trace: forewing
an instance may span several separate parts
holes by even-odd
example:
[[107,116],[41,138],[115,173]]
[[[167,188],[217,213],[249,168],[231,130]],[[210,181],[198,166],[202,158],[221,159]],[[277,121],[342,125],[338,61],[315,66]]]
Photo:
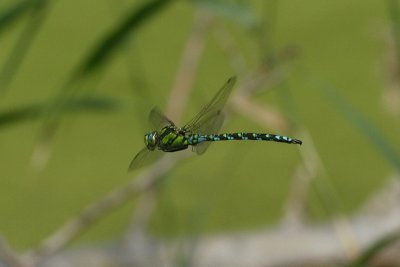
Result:
[[167,125],[174,125],[174,123],[169,119],[161,112],[159,108],[155,107],[150,111],[149,116],[149,122],[153,130],[158,130]]
[[159,150],[150,151],[146,147],[136,154],[136,155],[132,160],[130,164],[128,169],[129,171],[137,169],[148,165],[156,161],[160,158],[162,157],[163,153]]
[[207,123],[211,120],[213,120],[221,114],[221,111],[227,100],[229,96],[236,81],[236,77],[231,77],[222,87],[208,104],[189,122],[182,129],[190,133],[197,133],[196,130],[201,129],[203,130],[202,134],[206,134],[213,133],[211,128],[207,128],[202,124],[207,124],[209,127],[213,125],[212,123]]
[[[204,132],[202,128],[204,128],[211,133],[215,133],[214,134],[218,133],[223,123],[225,117],[222,113],[218,113],[217,115],[202,124],[202,126],[197,131],[201,134],[209,134]],[[212,142],[203,142],[193,147],[193,150],[199,155],[204,153]]]

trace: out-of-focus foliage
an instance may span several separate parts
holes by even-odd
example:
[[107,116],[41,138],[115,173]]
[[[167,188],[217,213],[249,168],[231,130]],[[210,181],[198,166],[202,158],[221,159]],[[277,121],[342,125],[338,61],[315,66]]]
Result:
[[[136,175],[125,171],[132,157],[143,145],[143,129],[147,128],[147,112],[154,106],[167,107],[169,98],[190,34],[195,30],[194,21],[200,11],[210,19],[203,52],[195,74],[194,87],[183,118],[190,119],[214,94],[227,78],[236,73],[239,77],[238,90],[265,78],[250,94],[251,99],[284,125],[279,133],[301,138],[301,132],[307,132],[315,147],[325,172],[318,172],[306,200],[307,220],[324,220],[338,213],[350,214],[361,206],[365,199],[384,183],[389,174],[399,169],[399,114],[387,112],[386,93],[399,91],[396,75],[388,77],[387,73],[398,73],[399,37],[399,9],[397,1],[353,1],[344,3],[313,1],[216,1],[204,0],[182,1],[165,0],[139,1],[51,1],[25,0],[0,3],[0,234],[6,236],[15,247],[24,248],[32,246],[85,206]],[[171,236],[263,227],[267,224],[279,221],[283,214],[296,170],[306,158],[299,156],[312,145],[305,142],[300,149],[282,144],[249,142],[227,142],[212,145],[205,155],[182,161],[158,187],[157,204],[150,221],[152,233]],[[104,219],[85,236],[86,240],[107,239],[125,230],[135,204],[130,204]],[[271,123],[266,130],[255,118],[228,104],[229,117],[223,131],[278,132]],[[336,210],[328,209],[331,201]]]

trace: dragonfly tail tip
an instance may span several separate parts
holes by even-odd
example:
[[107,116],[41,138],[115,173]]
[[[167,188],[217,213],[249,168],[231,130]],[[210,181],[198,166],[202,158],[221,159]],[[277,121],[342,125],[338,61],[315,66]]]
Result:
[[292,143],[302,145],[302,141],[297,139],[293,139]]

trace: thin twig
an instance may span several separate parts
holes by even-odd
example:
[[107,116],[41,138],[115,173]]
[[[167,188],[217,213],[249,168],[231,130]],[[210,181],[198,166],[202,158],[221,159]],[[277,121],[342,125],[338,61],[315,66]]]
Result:
[[269,107],[264,104],[262,105],[257,103],[253,100],[248,97],[245,93],[237,92],[232,98],[231,104],[241,115],[245,116],[249,119],[265,128],[272,128],[278,131],[285,131],[288,127],[288,123],[278,110],[273,108],[274,107]]
[[185,46],[180,65],[178,69],[173,87],[169,97],[166,113],[172,117],[178,123],[184,111],[193,85],[194,79],[204,47],[207,33],[212,20],[212,18],[208,12],[200,8],[196,13],[194,19],[193,28]]
[[[35,263],[54,254],[63,248],[79,235],[88,229],[101,218],[116,208],[119,207],[138,194],[149,189],[163,177],[167,172],[171,170],[176,163],[178,158],[165,157],[155,164],[153,167],[142,173],[133,180],[129,184],[116,189],[103,198],[86,208],[82,213],[68,221],[40,244],[37,249],[27,252],[23,257],[28,260]],[[186,153],[179,153],[180,158],[185,157]]]
[[[316,189],[329,216],[334,217],[333,223],[336,233],[345,253],[349,259],[353,258],[360,253],[361,249],[360,242],[357,238],[349,218],[342,212],[339,198],[336,190],[330,179],[319,154],[314,144],[310,133],[303,131],[302,138],[306,145],[299,150],[302,157],[302,161],[310,177],[308,181],[316,183]],[[320,180],[315,180],[318,172]]]
[[[195,240],[190,236],[173,239],[158,238],[153,236],[130,236],[130,246],[121,251],[121,247],[119,242],[108,247],[100,246],[85,247],[55,256],[47,266],[58,266],[63,263],[76,262],[75,259],[82,259],[77,266],[94,266],[92,258],[101,255],[105,255],[107,262],[112,262],[116,266],[176,266],[176,255],[181,255],[182,250],[194,249],[190,266],[225,267],[223,266],[236,267],[251,266],[255,267],[280,266],[290,266],[294,267],[307,266],[344,266],[349,260],[331,222],[316,224],[311,224],[299,229],[288,229],[280,224],[271,227],[237,233],[224,233],[204,235]],[[351,225],[360,241],[362,248],[370,247],[358,262],[365,263],[375,255],[372,260],[376,263],[379,259],[380,265],[371,263],[371,266],[383,266],[382,262],[386,262],[386,266],[399,266],[398,247],[393,244],[389,247],[381,248],[382,244],[387,245],[385,238],[395,238],[400,228],[400,214],[398,206],[400,189],[398,177],[396,181],[390,180],[377,194],[372,200],[368,201],[362,209],[351,216]],[[374,207],[379,203],[380,207],[377,211]],[[355,266],[366,266],[358,264]],[[115,255],[116,250],[119,254]]]
[[[189,35],[182,55],[181,62],[176,75],[175,82],[171,90],[167,105],[167,114],[171,116],[175,122],[179,121],[182,115],[188,100],[188,98],[193,87],[193,83],[200,60],[202,56],[203,49],[206,41],[206,35],[211,24],[212,19],[209,14],[200,8],[194,16],[192,30]],[[151,215],[152,205],[149,203],[155,203],[157,194],[153,192],[149,195],[145,192],[138,200],[132,224],[131,231],[146,231],[146,223]]]
[[11,267],[25,267],[27,266],[21,259],[18,254],[13,251],[9,246],[6,240],[2,237],[0,237],[0,263],[3,263]]
[[265,68],[264,63],[262,63],[255,71],[248,71],[249,67],[245,60],[245,58],[242,54],[230,32],[223,26],[219,24],[214,32],[214,37],[222,50],[230,60],[231,65],[235,69],[237,74],[241,77],[240,87],[232,97],[231,103],[234,109],[247,118],[252,121],[259,124],[265,128],[272,128],[278,131],[285,131],[288,127],[288,122],[278,110],[265,104],[261,105],[251,99],[250,94],[259,88],[267,84],[271,86],[283,79],[282,71],[277,69],[272,70]]
[[287,198],[283,216],[282,223],[286,228],[291,229],[298,229],[304,227],[306,223],[307,214],[306,212],[307,200],[311,183],[311,180],[315,179],[316,174],[312,175],[305,167],[301,162],[297,167],[294,173],[290,186],[289,192]]
[[[175,165],[176,161],[169,158],[164,158],[146,172],[140,175],[130,183],[113,191],[84,210],[82,213],[68,221],[40,244],[37,248],[24,254],[25,261],[34,264],[54,254],[63,248],[79,235],[85,231],[92,225],[105,215],[116,208],[119,207],[138,194],[149,189]],[[178,72],[175,85],[171,95],[170,108],[175,119],[181,113],[180,109],[184,107],[183,104],[176,109],[175,103],[185,103],[192,84],[196,68],[204,43],[205,35],[209,17],[205,12],[201,11],[196,16],[194,30],[188,42],[187,48],[184,54],[180,70]],[[186,96],[177,101],[175,96]],[[188,154],[181,153],[181,158]]]
[[[275,67],[274,69],[266,68],[262,61],[259,68],[252,73],[243,73],[243,76],[248,77],[247,82],[242,82],[242,88],[233,97],[232,106],[239,111],[241,115],[247,116],[249,120],[251,120],[266,128],[273,128],[284,132],[288,127],[288,122],[278,111],[264,105],[260,105],[250,98],[249,95],[267,82],[270,77],[274,77],[281,81],[286,75],[282,75],[282,71]],[[359,253],[360,247],[348,220],[337,208],[338,204],[338,199],[332,196],[337,195],[325,172],[324,178],[325,187],[320,194],[326,196],[324,200],[335,207],[336,217],[337,218],[334,222],[335,228],[339,238],[346,251],[349,258]],[[307,178],[303,177],[301,183],[303,183],[303,193],[296,190],[291,191],[294,195],[289,198],[294,199],[301,196],[305,202],[305,194],[307,194],[308,185],[319,170],[323,170],[322,162],[314,147],[310,135],[306,135],[310,140],[306,141],[308,149],[302,148],[303,164],[302,173],[309,176]],[[218,43],[228,56],[230,56],[232,65],[238,70],[244,71],[243,61],[239,51],[232,38],[227,38],[230,36],[224,28],[219,28],[219,34],[223,33],[225,38],[217,38]],[[281,57],[284,60],[293,58],[291,52],[288,57],[285,52]],[[301,215],[302,206],[296,205],[297,215]],[[327,190],[330,194],[325,194]],[[270,74],[275,73],[275,75]]]

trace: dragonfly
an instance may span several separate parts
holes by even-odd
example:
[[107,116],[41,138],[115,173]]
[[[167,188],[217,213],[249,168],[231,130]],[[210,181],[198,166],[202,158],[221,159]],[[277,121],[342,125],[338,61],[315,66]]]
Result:
[[144,135],[144,139],[145,147],[136,154],[129,166],[129,170],[133,170],[150,164],[156,161],[164,155],[164,152],[174,152],[184,150],[190,147],[198,154],[203,154],[212,142],[224,141],[241,140],[271,141],[292,144],[302,144],[302,140],[291,138],[287,136],[265,133],[242,132],[228,133],[218,133],[224,121],[224,116],[222,110],[229,96],[236,81],[236,77],[234,75],[224,84],[208,104],[204,106],[198,114],[182,127],[178,127],[157,108],[153,108],[149,114],[149,122],[155,130]]

